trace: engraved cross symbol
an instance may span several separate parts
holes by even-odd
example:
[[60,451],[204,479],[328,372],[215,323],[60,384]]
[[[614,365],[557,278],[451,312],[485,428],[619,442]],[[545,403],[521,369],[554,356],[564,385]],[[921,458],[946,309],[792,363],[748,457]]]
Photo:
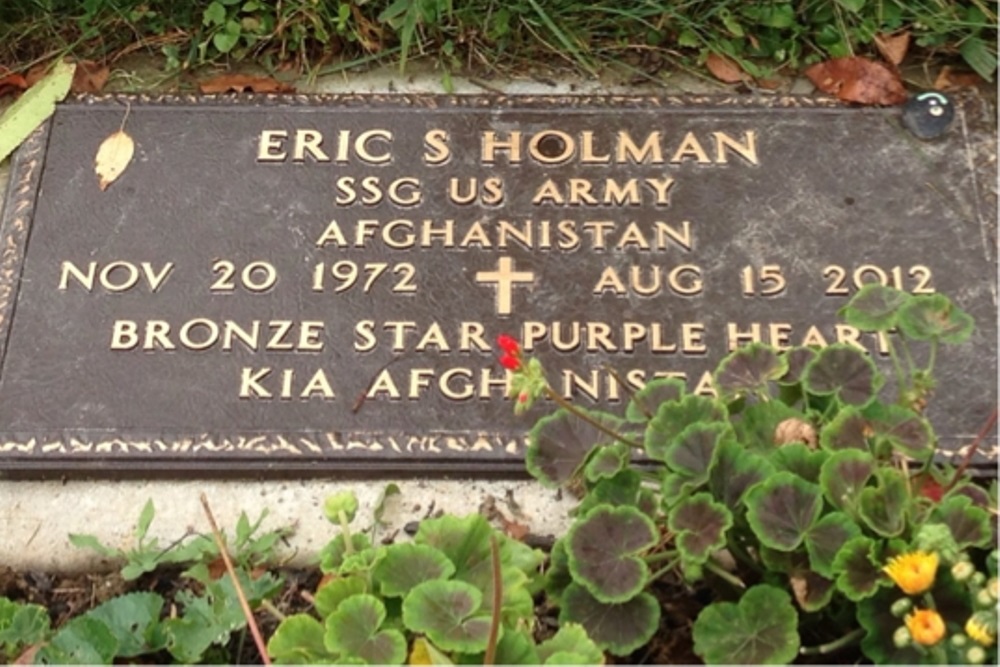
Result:
[[512,311],[512,289],[515,283],[534,283],[534,273],[530,271],[514,271],[513,261],[510,257],[504,256],[499,259],[497,271],[481,271],[476,273],[475,280],[479,283],[496,283],[496,305],[497,313],[501,315],[509,315]]

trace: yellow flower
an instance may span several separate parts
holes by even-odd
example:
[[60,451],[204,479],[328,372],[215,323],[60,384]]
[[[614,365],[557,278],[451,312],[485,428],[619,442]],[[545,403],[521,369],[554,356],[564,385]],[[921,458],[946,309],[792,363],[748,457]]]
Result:
[[967,635],[975,641],[984,646],[989,647],[996,641],[995,630],[991,629],[988,624],[981,619],[979,614],[974,614],[967,622],[965,626],[965,631]]
[[933,585],[939,561],[938,554],[915,551],[892,558],[883,570],[907,595],[915,595],[925,592]]
[[905,624],[915,642],[922,645],[931,646],[937,643],[944,637],[946,629],[943,619],[936,611],[928,609],[918,609],[905,618]]

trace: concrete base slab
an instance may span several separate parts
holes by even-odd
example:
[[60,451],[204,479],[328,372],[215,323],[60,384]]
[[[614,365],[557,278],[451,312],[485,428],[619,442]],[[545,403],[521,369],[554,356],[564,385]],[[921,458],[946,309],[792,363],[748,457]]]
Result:
[[[345,482],[341,481],[99,481],[60,482],[0,481],[0,564],[17,569],[66,573],[113,567],[96,553],[71,545],[68,534],[91,534],[108,547],[128,550],[135,547],[134,530],[139,514],[147,501],[151,498],[157,511],[146,539],[157,539],[164,548],[190,534],[211,532],[199,498],[204,492],[221,529],[232,535],[241,511],[254,522],[265,509],[269,513],[262,524],[263,531],[292,526],[296,532],[278,550],[279,557],[293,567],[314,564],[319,550],[340,531],[323,517],[323,502],[330,494],[351,489],[358,496],[360,508],[352,526],[365,532],[373,527],[375,512],[390,481]],[[556,491],[542,488],[533,481],[425,480],[395,481],[401,492],[387,498],[376,538],[403,533],[404,526],[442,511],[458,515],[476,513],[485,502],[508,520],[527,526],[534,535],[561,535],[568,526],[567,513],[577,502],[571,498],[560,498]]]

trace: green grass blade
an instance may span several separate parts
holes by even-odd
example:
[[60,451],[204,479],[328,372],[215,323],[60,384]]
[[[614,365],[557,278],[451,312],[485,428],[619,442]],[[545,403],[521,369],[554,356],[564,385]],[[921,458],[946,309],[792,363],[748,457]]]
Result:
[[595,68],[576,43],[572,40],[559,28],[538,3],[537,0],[527,0],[548,30],[553,34],[562,45],[585,70],[592,75],[597,76]]

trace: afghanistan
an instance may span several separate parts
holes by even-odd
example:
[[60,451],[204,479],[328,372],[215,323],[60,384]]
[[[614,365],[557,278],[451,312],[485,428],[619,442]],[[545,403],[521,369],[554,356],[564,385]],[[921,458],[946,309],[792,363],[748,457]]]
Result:
[[639,224],[636,220],[625,223],[608,220],[532,220],[481,219],[460,225],[453,219],[434,220],[428,219],[416,220],[400,218],[391,220],[363,219],[343,224],[333,219],[314,242],[318,248],[364,248],[378,244],[397,250],[420,248],[476,248],[503,249],[514,245],[530,250],[556,250],[571,251],[583,248],[600,251],[633,249],[662,251],[674,247],[687,251],[692,251],[694,242],[691,222],[686,220],[679,223],[660,221]]

